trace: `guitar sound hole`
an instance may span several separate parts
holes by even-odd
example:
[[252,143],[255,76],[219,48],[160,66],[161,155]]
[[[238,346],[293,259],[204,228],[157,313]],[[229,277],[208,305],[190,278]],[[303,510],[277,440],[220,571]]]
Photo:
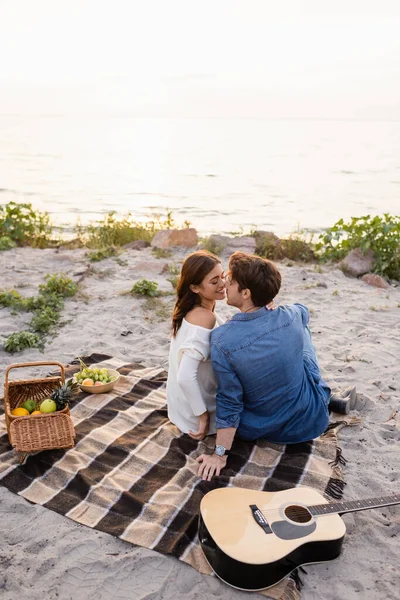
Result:
[[306,523],[312,520],[312,516],[311,515],[306,508],[296,505],[291,505],[286,507],[284,512],[285,512],[286,517],[292,521],[299,523]]

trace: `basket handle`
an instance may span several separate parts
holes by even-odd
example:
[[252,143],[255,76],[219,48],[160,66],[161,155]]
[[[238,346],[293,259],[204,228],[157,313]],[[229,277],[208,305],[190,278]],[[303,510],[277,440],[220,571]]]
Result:
[[64,383],[65,379],[65,368],[63,364],[57,361],[53,361],[49,362],[45,361],[44,362],[38,361],[40,362],[22,363],[10,365],[6,370],[5,375],[5,387],[9,386],[8,385],[8,377],[9,373],[12,369],[19,368],[25,368],[35,366],[48,366],[52,365],[60,367],[61,373],[62,382]]

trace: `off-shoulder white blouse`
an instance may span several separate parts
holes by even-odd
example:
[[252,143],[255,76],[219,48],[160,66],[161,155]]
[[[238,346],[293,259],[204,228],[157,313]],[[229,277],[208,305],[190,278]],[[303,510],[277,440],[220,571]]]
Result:
[[[176,336],[171,339],[169,358],[169,367],[167,385],[167,395],[168,417],[183,433],[197,432],[199,424],[199,416],[207,410],[210,414],[210,423],[209,434],[216,433],[215,418],[217,381],[213,372],[210,357],[210,342],[211,330],[200,326],[194,325],[183,319],[182,324]],[[215,328],[224,322],[217,314]]]

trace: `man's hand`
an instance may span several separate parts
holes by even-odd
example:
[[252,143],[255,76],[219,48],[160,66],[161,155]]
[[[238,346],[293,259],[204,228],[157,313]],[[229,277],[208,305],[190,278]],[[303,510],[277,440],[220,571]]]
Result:
[[227,460],[227,456],[223,456],[221,457],[215,454],[209,455],[203,454],[195,460],[200,464],[198,471],[198,475],[204,480],[210,481],[214,475],[219,476],[222,469],[226,466]]
[[193,439],[199,441],[205,438],[208,433],[209,429],[210,419],[208,411],[207,411],[199,416],[199,426],[197,432],[188,431],[188,435]]

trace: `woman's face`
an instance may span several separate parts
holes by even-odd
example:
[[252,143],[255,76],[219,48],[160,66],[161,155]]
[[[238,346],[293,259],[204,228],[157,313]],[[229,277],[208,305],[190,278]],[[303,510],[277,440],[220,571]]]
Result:
[[225,276],[221,264],[217,264],[205,277],[199,286],[192,286],[193,291],[199,294],[200,297],[211,301],[222,300],[226,297],[225,284]]

